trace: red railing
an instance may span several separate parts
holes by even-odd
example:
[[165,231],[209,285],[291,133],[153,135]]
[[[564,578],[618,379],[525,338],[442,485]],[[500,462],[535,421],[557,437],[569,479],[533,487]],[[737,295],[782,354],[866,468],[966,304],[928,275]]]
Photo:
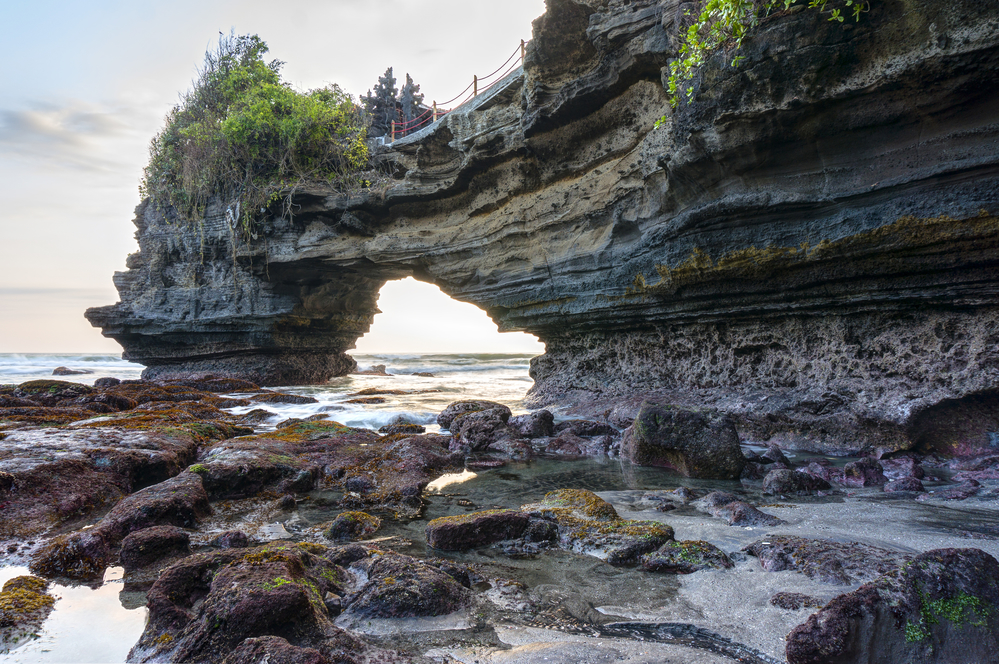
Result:
[[[473,74],[473,80],[466,88],[451,99],[441,103],[434,101],[431,106],[418,116],[406,121],[393,121],[391,128],[391,140],[394,142],[398,136],[404,136],[433,123],[439,119],[495,85],[523,64],[526,53],[526,41],[521,40],[519,47],[503,64],[492,73],[481,77]],[[442,107],[458,102],[448,109]]]

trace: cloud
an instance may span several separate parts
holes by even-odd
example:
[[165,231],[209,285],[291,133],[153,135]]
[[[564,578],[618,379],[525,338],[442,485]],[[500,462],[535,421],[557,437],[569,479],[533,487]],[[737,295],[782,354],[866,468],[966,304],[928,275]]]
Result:
[[110,296],[115,296],[115,290],[111,288],[72,288],[40,287],[0,287],[0,300],[11,298],[43,298],[51,300],[91,300],[104,302]]
[[123,148],[127,151],[137,145],[144,145],[149,138],[134,129],[136,124],[144,125],[148,111],[126,108],[97,107],[72,100],[59,103],[36,103],[20,108],[0,108],[0,159],[15,158],[57,166],[68,166],[89,171],[117,171],[127,163],[121,157]]

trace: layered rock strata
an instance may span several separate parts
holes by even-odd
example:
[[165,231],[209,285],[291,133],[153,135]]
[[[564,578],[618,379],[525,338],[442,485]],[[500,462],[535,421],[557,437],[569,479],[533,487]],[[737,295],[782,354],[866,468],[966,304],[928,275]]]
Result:
[[483,309],[505,330],[528,330],[546,343],[547,352],[532,364],[534,403],[588,403],[591,412],[652,393],[658,401],[718,409],[734,416],[741,435],[826,451],[923,446],[982,447],[999,428],[999,278],[999,25],[993,4],[969,0],[885,0],[874,3],[858,24],[840,24],[808,9],[772,14],[743,45],[741,67],[731,68],[731,53],[718,53],[695,80],[696,98],[670,113],[662,80],[694,3],[644,0],[548,0],[547,13],[536,21],[524,68],[431,127],[400,140],[378,157],[395,176],[390,185],[349,197],[317,189],[296,192],[293,216],[270,214],[252,240],[240,240],[227,222],[227,210],[211,206],[202,224],[188,225],[148,200],[136,209],[140,251],[115,278],[122,302],[88,311],[88,317],[156,378],[209,372],[250,378],[265,384],[320,382],[353,368],[347,352],[372,323],[378,291],[386,281],[412,275]]

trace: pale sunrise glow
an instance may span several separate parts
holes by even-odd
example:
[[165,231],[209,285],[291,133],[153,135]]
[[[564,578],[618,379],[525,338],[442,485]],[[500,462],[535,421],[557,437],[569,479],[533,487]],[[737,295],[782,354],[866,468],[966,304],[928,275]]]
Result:
[[478,307],[451,299],[435,286],[408,278],[387,283],[380,292],[378,306],[382,313],[376,315],[371,330],[358,341],[355,353],[430,352],[470,353],[487,351],[493,353],[543,353],[546,347],[532,335],[521,333],[500,333],[495,323]]

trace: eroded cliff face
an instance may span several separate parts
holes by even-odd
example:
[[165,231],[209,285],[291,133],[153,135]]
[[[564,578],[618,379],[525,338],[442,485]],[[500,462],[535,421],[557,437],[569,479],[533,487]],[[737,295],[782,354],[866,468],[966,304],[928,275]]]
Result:
[[985,445],[999,424],[999,206],[999,3],[974,0],[878,0],[858,25],[832,23],[811,9],[774,14],[744,45],[739,69],[726,66],[730,53],[719,54],[702,73],[695,102],[681,105],[658,130],[653,125],[668,108],[662,77],[692,3],[644,0],[549,0],[547,13],[535,22],[524,71],[380,156],[397,175],[392,186],[347,199],[317,189],[298,193],[293,218],[272,217],[252,243],[235,242],[222,209],[211,209],[200,226],[183,225],[148,201],[136,210],[140,251],[115,278],[122,302],[86,314],[156,378],[196,372],[244,376],[268,384],[321,382],[354,366],[346,352],[371,323],[378,291],[386,281],[411,275],[481,307],[504,329],[532,331],[546,343],[547,352],[532,364],[534,404],[568,403],[623,419],[647,396],[733,413],[744,435],[830,451],[934,445]]

